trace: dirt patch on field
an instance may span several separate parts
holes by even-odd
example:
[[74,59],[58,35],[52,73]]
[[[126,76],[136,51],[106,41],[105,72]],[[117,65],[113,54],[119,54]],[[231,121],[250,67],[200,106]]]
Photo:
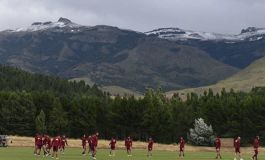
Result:
[[[34,139],[35,138],[31,137],[10,136],[9,137],[9,146],[20,147],[34,147]],[[159,144],[155,143],[154,146],[154,150],[173,151],[178,151],[180,147],[176,144],[177,145],[170,144],[172,145]],[[215,148],[211,147],[200,147],[188,145],[186,145],[185,148],[186,151],[191,151],[198,152],[200,151],[211,152],[215,151]],[[232,145],[230,144],[234,142],[233,141],[232,139],[228,139],[225,141],[222,140],[223,144],[222,151],[226,152],[230,152],[234,150]],[[77,139],[68,139],[68,142],[69,146],[67,147],[81,148],[81,140]],[[133,142],[133,148],[136,149],[147,149],[147,143],[145,142],[141,142],[135,141],[137,142]],[[109,141],[107,140],[99,140],[98,144],[98,148],[101,149],[108,149],[109,147]],[[253,148],[251,147],[245,147],[241,149],[243,153],[253,153]],[[124,141],[117,141],[116,145],[117,149],[124,149]],[[260,148],[260,152],[265,152],[265,148]]]

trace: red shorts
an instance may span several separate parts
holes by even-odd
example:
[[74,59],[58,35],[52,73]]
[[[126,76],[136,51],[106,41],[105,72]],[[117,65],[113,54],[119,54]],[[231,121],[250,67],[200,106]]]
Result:
[[154,149],[152,147],[148,147],[148,151],[152,151]]
[[216,147],[216,151],[219,152],[220,151],[220,147]]
[[184,147],[180,147],[180,151],[183,152],[184,151]]
[[240,148],[235,148],[235,152],[237,153],[241,153],[240,150]]
[[95,151],[95,147],[93,145],[92,147],[91,145],[90,150],[94,152]]
[[258,155],[258,148],[255,148],[254,151],[255,155]]
[[59,147],[57,146],[53,146],[53,151],[56,152],[57,152]]
[[37,149],[41,149],[42,147],[42,145],[36,145]]
[[127,151],[132,149],[130,148],[132,147],[127,147],[129,146],[126,147]]
[[111,150],[115,150],[115,146],[111,146]]

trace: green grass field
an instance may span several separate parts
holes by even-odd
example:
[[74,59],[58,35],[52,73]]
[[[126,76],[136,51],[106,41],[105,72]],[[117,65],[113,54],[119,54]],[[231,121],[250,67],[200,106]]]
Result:
[[[134,150],[133,155],[132,157],[128,157],[125,152],[124,150],[120,150],[116,151],[116,156],[114,157],[109,157],[108,154],[108,150],[99,150],[97,156],[97,160],[176,160],[180,159],[191,160],[204,160],[215,159],[215,153],[213,152],[187,152],[184,158],[178,158],[178,153],[176,152],[162,151],[155,151],[153,152],[153,156],[149,158],[146,155],[146,151],[142,150]],[[47,157],[37,156],[33,155],[33,149],[28,147],[21,148],[15,147],[12,147],[8,148],[0,148],[0,159],[3,160],[49,160],[53,159],[51,157]],[[88,155],[86,156],[82,156],[81,153],[81,149],[75,148],[68,148],[65,153],[64,155],[60,155],[60,159],[63,160],[88,160],[90,159]],[[221,154],[223,154],[223,160],[233,160],[233,153],[231,152],[226,152]],[[243,155],[243,159],[246,160],[246,159],[250,160],[251,155]],[[259,159],[264,160],[265,156],[264,155],[260,155]]]

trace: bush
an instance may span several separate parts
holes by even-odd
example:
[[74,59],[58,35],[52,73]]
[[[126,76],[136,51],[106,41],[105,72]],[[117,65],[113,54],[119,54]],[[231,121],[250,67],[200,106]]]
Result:
[[202,118],[197,118],[199,119],[195,119],[194,128],[195,129],[190,129],[190,132],[188,134],[188,139],[190,143],[194,145],[205,146],[212,146],[214,142],[215,137],[213,131],[212,126],[210,125],[208,126],[204,121]]

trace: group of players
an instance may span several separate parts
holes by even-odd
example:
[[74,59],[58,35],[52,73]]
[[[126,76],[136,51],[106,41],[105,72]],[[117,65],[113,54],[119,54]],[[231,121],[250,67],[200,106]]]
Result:
[[[239,158],[239,160],[243,160],[241,156],[241,149],[240,151],[241,143],[241,139],[239,136],[234,140],[234,144],[235,154],[234,160],[238,160],[236,159]],[[253,160],[258,160],[258,156],[259,142],[259,136],[256,136],[253,142],[254,154],[251,158]],[[220,154],[221,145],[221,141],[219,137],[217,137],[215,141],[216,153],[217,153],[216,158],[217,160],[218,158],[222,159],[221,152]]]
[[[86,155],[87,147],[88,149],[88,153],[91,153],[92,158],[95,159],[96,159],[95,155],[96,156],[98,141],[98,138],[99,134],[97,131],[95,134],[87,136],[84,134],[82,138],[81,136],[82,144],[83,151],[82,154],[85,155]],[[88,143],[88,147],[87,145]]]
[[[45,157],[46,156],[51,155],[50,151],[52,148],[52,158],[54,158],[58,159],[58,152],[60,149],[60,152],[64,153],[65,147],[68,144],[65,136],[57,136],[51,139],[47,134],[43,136],[39,134],[37,134],[35,138],[35,147],[34,154],[39,155],[40,155],[41,150],[43,149]],[[83,151],[81,154],[86,155],[87,152],[91,155],[92,159],[96,159],[96,155],[98,143],[98,138],[99,134],[97,131],[96,133],[92,135],[88,135],[88,136],[84,134],[81,138]],[[241,146],[241,139],[242,138],[238,137],[234,140],[235,156],[234,160],[238,159],[242,160],[240,148]],[[132,149],[133,141],[131,137],[130,136],[125,139],[124,143],[127,153],[128,156],[132,156]],[[253,142],[254,154],[251,159],[254,160],[258,160],[259,138],[259,136],[256,136]],[[221,152],[221,140],[218,136],[215,141],[216,155],[216,159],[222,159]],[[115,156],[116,142],[117,142],[115,138],[113,137],[110,141],[109,145],[110,149],[109,156]],[[179,157],[184,157],[185,140],[182,136],[179,141]],[[148,157],[152,156],[153,145],[154,143],[153,139],[151,137],[148,139],[147,148],[147,155]]]
[[[60,136],[60,135],[57,136],[52,138],[47,135],[36,134],[35,139],[35,143],[34,154],[40,156],[41,150],[43,150],[44,154],[44,156],[48,156],[50,155],[54,158],[58,159],[58,151],[62,152],[62,154],[64,154],[65,146],[68,145],[66,137],[64,135]],[[52,150],[52,154],[51,155],[51,150]]]

